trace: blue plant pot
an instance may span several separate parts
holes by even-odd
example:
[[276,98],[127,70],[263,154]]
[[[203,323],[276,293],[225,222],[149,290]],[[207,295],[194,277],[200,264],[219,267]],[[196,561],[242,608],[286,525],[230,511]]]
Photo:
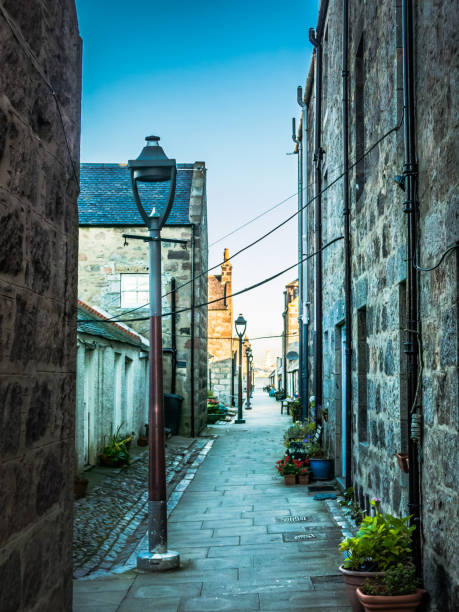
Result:
[[310,458],[310,468],[312,475],[315,480],[328,480],[330,476],[331,468],[331,459],[314,459]]

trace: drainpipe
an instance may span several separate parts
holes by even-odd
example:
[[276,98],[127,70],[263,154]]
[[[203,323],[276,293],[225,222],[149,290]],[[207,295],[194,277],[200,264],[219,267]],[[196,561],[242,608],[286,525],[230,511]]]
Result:
[[171,340],[172,358],[171,389],[171,393],[174,394],[176,393],[176,386],[177,364],[177,347],[176,324],[176,279],[172,277],[171,282]]
[[323,400],[322,385],[323,361],[323,346],[322,275],[322,224],[321,214],[322,210],[322,163],[323,151],[321,147],[321,117],[322,95],[322,34],[323,26],[315,30],[311,28],[309,32],[309,39],[316,49],[315,102],[315,150],[314,154],[315,170],[315,192],[314,215],[314,238],[315,242],[314,249],[317,253],[315,260],[314,305],[314,388],[315,402],[314,417],[317,422],[321,413]]
[[305,184],[307,179],[304,173],[304,151],[306,144],[304,137],[305,107],[302,86],[297,86],[297,101],[301,109],[301,131],[299,137],[295,139],[298,144],[298,252],[299,267],[298,271],[299,293],[298,301],[299,345],[299,393],[301,408],[301,420],[304,422],[307,417],[307,391],[305,359],[306,349],[304,342],[304,272],[303,255],[304,215],[303,208]]
[[407,308],[406,317],[408,330],[405,351],[407,358],[408,406],[410,410],[411,427],[409,433],[408,446],[410,470],[409,475],[409,512],[412,516],[411,523],[416,526],[412,536],[414,557],[418,575],[421,575],[422,564],[421,549],[420,488],[420,476],[421,398],[417,397],[418,377],[418,352],[419,348],[418,337],[419,330],[418,313],[418,275],[414,266],[417,248],[417,203],[416,199],[418,172],[416,160],[415,138],[414,75],[413,7],[412,0],[402,0],[403,73],[404,129],[404,160],[403,171],[405,194],[404,211],[407,215],[407,239],[406,250],[407,272]]
[[191,412],[191,437],[195,438],[195,227],[193,223],[192,227],[191,250],[191,323],[190,327],[191,343],[191,365],[190,363],[191,373],[190,390],[191,400],[190,404]]
[[[304,391],[306,406],[305,417],[309,419],[309,397],[310,393],[309,386],[309,295],[309,285],[308,270],[310,263],[309,259],[304,264],[303,289],[303,324],[302,328],[303,350],[303,356],[304,364],[303,368],[304,380]],[[305,91],[303,103],[303,133],[302,137],[303,143],[303,160],[304,164],[303,177],[303,207],[305,207],[309,197],[308,181],[309,171],[309,159],[308,148],[309,138],[308,115],[314,77],[315,61],[315,48],[313,54],[305,87]],[[309,251],[309,233],[308,214],[309,208],[304,208],[303,213],[303,232],[302,259],[308,255]]]
[[231,395],[231,406],[235,408],[235,386],[234,382],[235,374],[235,354],[233,351],[233,339],[231,339],[231,387],[230,391]]
[[343,158],[344,171],[343,184],[344,245],[345,272],[344,277],[345,312],[346,343],[345,348],[345,365],[346,369],[345,384],[346,390],[345,394],[346,400],[345,412],[346,419],[345,461],[346,467],[345,480],[347,489],[352,486],[352,383],[351,375],[352,367],[352,297],[351,274],[351,247],[349,193],[349,172],[348,167],[349,163],[348,148],[348,27],[348,0],[343,0],[342,9],[342,113],[343,117],[342,124]]

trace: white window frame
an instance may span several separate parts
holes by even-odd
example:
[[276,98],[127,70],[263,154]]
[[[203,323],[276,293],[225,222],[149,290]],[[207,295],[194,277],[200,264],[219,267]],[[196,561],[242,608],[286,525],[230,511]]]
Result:
[[149,273],[120,273],[120,308],[135,308],[149,303]]

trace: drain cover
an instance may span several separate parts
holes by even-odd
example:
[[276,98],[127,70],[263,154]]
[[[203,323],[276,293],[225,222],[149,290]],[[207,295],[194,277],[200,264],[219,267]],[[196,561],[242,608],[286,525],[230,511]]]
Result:
[[283,517],[278,517],[276,518],[277,522],[285,523],[289,523],[304,522],[308,521],[312,518],[309,516],[287,516]]
[[283,541],[286,542],[294,542],[311,540],[316,538],[316,535],[313,533],[283,533]]

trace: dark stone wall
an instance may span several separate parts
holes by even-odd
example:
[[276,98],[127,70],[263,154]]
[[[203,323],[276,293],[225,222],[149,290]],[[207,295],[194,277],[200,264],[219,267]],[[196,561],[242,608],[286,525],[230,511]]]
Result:
[[[77,198],[78,186],[71,161],[78,168],[80,124],[81,45],[73,0],[2,0],[0,15],[0,287],[0,608],[1,612],[71,610],[72,578],[71,552],[72,532],[76,333]],[[46,81],[52,86],[61,109],[62,121],[52,92]]]
[[[408,476],[400,471],[393,453],[407,450],[409,411],[407,403],[405,289],[406,269],[406,219],[403,210],[405,196],[393,179],[403,171],[403,127],[386,138],[365,158],[363,166],[349,172],[352,254],[352,478],[358,502],[366,509],[372,496],[381,498],[384,509],[400,516],[408,514]],[[425,585],[431,597],[430,611],[456,610],[458,605],[459,575],[457,562],[459,469],[458,460],[459,399],[458,390],[458,267],[456,249],[435,271],[419,273],[422,381],[421,504],[421,538]],[[416,142],[419,165],[419,260],[426,268],[437,263],[447,247],[458,239],[457,162],[457,41],[455,5],[435,0],[415,4]],[[349,0],[349,150],[351,165],[359,155],[358,137],[363,137],[365,150],[400,121],[403,112],[402,77],[401,1],[395,0],[382,3]],[[329,409],[329,420],[324,429],[326,445],[335,461],[335,474],[341,475],[341,379],[340,328],[344,321],[344,262],[342,241],[323,253],[323,330],[324,354],[323,385],[324,407]],[[324,66],[322,132],[323,161],[322,170],[323,188],[342,173],[341,51],[342,1],[330,0],[324,31]],[[343,233],[342,184],[340,180],[323,195],[323,244]],[[308,139],[309,171],[306,184],[314,183],[314,89],[308,112]],[[312,263],[308,274],[312,318],[314,280]],[[314,239],[313,211],[308,210],[310,245]],[[310,345],[310,364],[312,370],[314,346]],[[363,117],[363,127],[356,124]]]

